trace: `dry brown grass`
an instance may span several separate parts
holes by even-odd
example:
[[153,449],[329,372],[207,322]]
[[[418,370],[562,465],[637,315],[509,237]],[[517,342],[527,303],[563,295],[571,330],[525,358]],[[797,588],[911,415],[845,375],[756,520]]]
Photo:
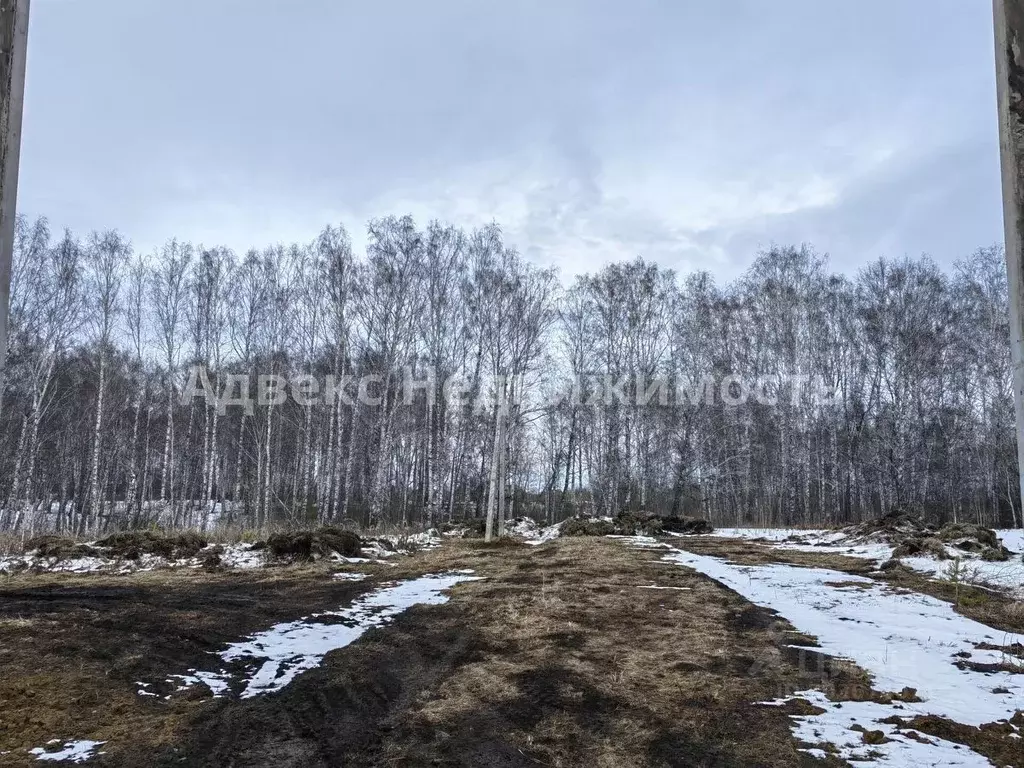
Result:
[[24,541],[22,536],[10,533],[4,533],[0,532],[0,557],[12,555],[18,555],[22,553],[24,548]]
[[[781,648],[793,636],[789,626],[700,575],[661,565],[652,553],[632,551],[620,542],[594,538],[562,539],[545,547],[509,549],[500,560],[487,563],[488,580],[460,587],[452,604],[481,635],[487,651],[476,660],[460,667],[408,715],[409,727],[458,737],[468,729],[482,734],[500,727],[504,738],[537,764],[611,766],[706,765],[795,766],[807,761],[792,740],[784,712],[751,704],[793,692],[821,677],[817,669],[799,668]],[[392,743],[386,758],[398,765],[417,765],[405,743]],[[649,590],[642,587],[653,584],[687,588],[683,590]],[[481,556],[477,549],[466,553],[470,561]]]

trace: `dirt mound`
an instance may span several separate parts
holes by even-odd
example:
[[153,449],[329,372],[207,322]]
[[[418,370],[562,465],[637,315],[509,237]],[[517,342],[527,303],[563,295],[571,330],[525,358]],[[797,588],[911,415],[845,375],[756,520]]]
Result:
[[560,535],[573,537],[578,536],[600,536],[609,535],[615,533],[615,527],[610,521],[598,519],[576,518],[571,518],[563,523],[560,531]]
[[939,530],[937,536],[941,541],[961,551],[980,555],[984,560],[997,561],[1005,561],[1010,559],[1010,552],[1001,543],[994,530],[970,523],[948,523]]
[[346,557],[357,557],[362,554],[360,537],[354,532],[334,527],[325,527],[312,531],[285,532],[272,535],[267,540],[265,546],[274,558],[315,561],[336,554]]
[[222,557],[225,553],[225,549],[223,545],[218,544],[202,552],[202,559],[201,563],[203,568],[209,570],[214,570],[221,569],[223,565]]
[[934,536],[937,531],[936,527],[924,523],[919,514],[908,508],[900,506],[894,508],[888,513],[878,518],[847,527],[844,531],[849,537],[865,541],[871,541],[898,544],[907,538],[924,538]]
[[447,522],[440,525],[439,530],[443,535],[457,535],[463,538],[481,538],[485,536],[486,519],[482,517],[478,518],[471,518],[456,522]]
[[948,559],[949,555],[942,541],[934,536],[908,537],[898,544],[893,551],[892,557],[896,558],[912,556],[932,556],[940,560]]
[[208,543],[204,537],[194,532],[168,533],[147,530],[143,531],[127,531],[113,534],[97,542],[97,546],[105,549],[104,555],[121,559],[132,560],[138,559],[143,555],[155,555],[170,560],[194,558]]
[[618,535],[629,535],[656,536],[663,533],[663,517],[645,512],[624,512],[616,516],[613,521],[614,533]]
[[925,523],[917,513],[906,507],[896,507],[885,516],[843,529],[850,541],[890,543],[895,547],[892,557],[927,556],[942,560],[967,554],[978,556],[983,560],[1004,561],[1010,559],[1010,553],[1000,542],[994,530],[971,523],[948,523],[940,527]]
[[617,535],[634,536],[638,535],[655,536],[668,532],[692,535],[712,533],[714,529],[707,521],[702,519],[659,515],[641,512],[637,513],[628,512],[622,513],[611,520],[603,519],[573,518],[564,523],[561,530],[561,536],[588,536]]
[[61,560],[77,557],[86,557],[97,556],[101,554],[94,548],[85,544],[81,544],[70,538],[53,535],[42,535],[29,540],[25,546],[25,551],[36,554],[41,557],[54,558]]
[[707,520],[700,518],[678,517],[665,517],[661,519],[662,529],[666,532],[690,535],[697,535],[710,534],[714,532],[714,528]]

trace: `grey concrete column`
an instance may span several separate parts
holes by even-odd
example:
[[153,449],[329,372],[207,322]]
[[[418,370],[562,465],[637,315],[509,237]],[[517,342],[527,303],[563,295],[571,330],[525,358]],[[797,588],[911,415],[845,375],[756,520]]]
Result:
[[11,270],[19,168],[29,15],[29,0],[0,0],[0,401],[2,401],[4,368],[7,346]]

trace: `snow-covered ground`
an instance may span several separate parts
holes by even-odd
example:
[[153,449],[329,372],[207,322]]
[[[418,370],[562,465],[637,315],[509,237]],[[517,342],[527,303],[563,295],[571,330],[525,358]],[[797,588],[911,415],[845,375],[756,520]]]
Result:
[[[1002,588],[1024,597],[1024,560],[1021,555],[1024,550],[1024,530],[1014,529],[996,531],[1006,548],[1013,553],[1008,561],[992,563],[963,552],[960,565],[956,567],[954,559],[942,560],[924,556],[902,557],[901,562],[916,571],[928,574],[937,579],[948,579],[954,574],[963,582]],[[840,531],[793,529],[725,528],[716,530],[711,536],[766,541],[781,549],[839,554],[873,560],[879,565],[892,557],[894,547],[886,543],[850,541],[848,535]]]
[[1005,547],[1013,552],[1024,555],[1024,529],[1003,529],[995,531],[1003,543]]
[[[429,575],[383,587],[358,600],[347,608],[277,625],[237,643],[232,644],[218,654],[224,662],[247,661],[249,668],[242,678],[245,686],[240,696],[247,698],[279,690],[287,685],[300,673],[318,666],[327,653],[350,644],[371,628],[385,625],[410,606],[440,604],[448,601],[444,591],[462,582],[476,580],[471,570],[456,573]],[[231,681],[239,678],[239,674],[223,669],[211,671],[190,670],[187,675],[176,676],[171,682],[179,681],[181,689],[200,683],[207,685],[216,697],[228,693]]]
[[[1019,664],[1024,660],[995,651],[977,649],[979,643],[1003,646],[1024,642],[1024,637],[996,630],[956,614],[948,603],[920,594],[897,591],[873,580],[837,571],[780,564],[746,566],[677,549],[642,536],[631,539],[636,546],[666,548],[664,560],[702,572],[756,604],[777,611],[799,631],[817,638],[820,644],[814,651],[851,660],[873,676],[876,691],[895,692],[915,688],[922,702],[860,705],[843,702],[841,708],[828,704],[825,714],[796,718],[795,733],[807,742],[836,742],[838,730],[844,731],[839,746],[847,758],[863,753],[864,744],[847,731],[855,723],[869,730],[883,730],[892,741],[870,747],[885,757],[872,764],[882,766],[989,765],[988,761],[966,749],[928,737],[929,744],[919,742],[878,721],[894,715],[908,719],[917,715],[935,715],[971,725],[1009,720],[1024,703],[1024,675],[1007,671],[977,672],[956,663]],[[823,698],[814,694],[798,694],[802,698]]]
[[708,535],[719,537],[752,539],[779,542],[794,536],[824,536],[833,532],[823,529],[762,528],[716,528],[713,533]]

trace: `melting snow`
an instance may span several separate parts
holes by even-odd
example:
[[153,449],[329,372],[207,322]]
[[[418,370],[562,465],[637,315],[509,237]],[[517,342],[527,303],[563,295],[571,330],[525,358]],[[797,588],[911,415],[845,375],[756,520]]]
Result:
[[[241,697],[245,698],[277,691],[285,687],[301,672],[317,667],[328,652],[349,645],[369,629],[387,624],[396,616],[411,606],[441,604],[449,600],[442,592],[461,582],[475,580],[470,571],[425,576],[379,589],[359,599],[343,610],[317,614],[307,619],[280,624],[229,646],[219,654],[224,662],[250,662]],[[190,671],[189,675],[175,676],[186,686],[198,683],[205,683],[216,697],[228,693],[230,683],[235,676],[229,671]]]
[[533,538],[527,539],[525,543],[532,545],[539,545],[556,539],[560,536],[563,523],[558,523],[539,530],[535,532]]
[[638,587],[642,589],[663,590],[669,590],[690,591],[691,587],[673,586],[649,585],[641,585]]
[[[819,652],[850,659],[873,675],[877,690],[899,691],[906,687],[916,688],[924,703],[906,705],[906,709],[947,717],[972,726],[1010,718],[1024,699],[1024,678],[1005,672],[983,674],[956,668],[954,661],[997,662],[1002,658],[997,652],[976,650],[975,643],[986,642],[1002,646],[1024,641],[1018,634],[1001,632],[955,613],[949,604],[926,595],[896,591],[871,580],[828,569],[804,568],[787,565],[744,566],[675,549],[666,559],[705,573],[754,603],[778,611],[800,631],[819,638]],[[992,695],[995,687],[1007,688],[1011,694]],[[954,658],[958,652],[968,656]]]
[[[974,768],[991,768],[992,764],[989,760],[964,746],[906,729],[898,730],[897,726],[878,722],[894,715],[905,716],[905,712],[891,706],[870,702],[831,702],[821,691],[805,691],[794,695],[826,711],[818,715],[794,716],[793,734],[799,739],[810,744],[829,743],[836,747],[841,758],[849,761],[864,762],[874,768],[932,768],[936,766]],[[881,744],[864,744],[861,731],[850,729],[854,725],[860,725],[870,730],[881,730],[889,741]],[[814,756],[824,759],[827,753],[818,747],[803,750]],[[786,700],[781,700],[767,704],[781,704]],[[909,737],[910,732],[914,733],[918,738]]]
[[[955,613],[951,605],[926,595],[898,591],[872,580],[832,570],[777,564],[745,566],[660,545],[669,550],[664,559],[702,572],[756,604],[777,611],[801,632],[816,637],[821,644],[814,651],[851,660],[873,676],[876,690],[897,692],[906,687],[915,688],[923,701],[895,706],[843,703],[839,709],[830,705],[825,715],[799,719],[798,735],[815,732],[834,735],[840,719],[847,730],[853,717],[869,730],[892,731],[877,720],[894,714],[909,718],[918,715],[935,715],[970,725],[1009,720],[1024,703],[1024,675],[1001,671],[983,673],[957,667],[956,662],[991,664],[1021,661],[997,651],[977,650],[976,644],[984,642],[1001,646],[1024,642],[1020,635],[998,631]],[[964,747],[957,751],[958,762],[947,762],[949,745],[928,737],[934,743],[923,758],[925,745],[910,746],[903,738],[871,748],[890,756],[890,765],[988,765]],[[660,546],[650,538],[638,537],[633,542],[644,547]],[[807,741],[832,741],[827,735]]]
[[[101,741],[80,740],[66,742],[60,751],[49,751],[45,748],[39,747],[31,749],[29,753],[36,756],[39,761],[67,761],[77,763],[85,762],[91,758],[95,749],[107,742]],[[59,742],[59,740],[53,740],[48,743],[48,747]],[[101,751],[95,754],[105,754]]]
[[267,555],[265,550],[252,550],[252,544],[242,543],[243,544],[225,545],[224,550],[220,557],[220,562],[224,567],[238,569],[248,569],[261,567],[266,564]]
[[[850,542],[845,532],[821,530],[743,528],[717,529],[711,536],[766,541],[781,549],[836,554],[875,560],[880,564],[892,557],[894,547],[885,543]],[[1021,556],[1024,546],[1024,530],[1013,529],[996,531],[1005,545],[1013,554],[1010,560],[1003,562],[989,562],[965,553],[960,558],[964,570],[963,581],[974,584],[985,584],[1009,590],[1019,596],[1024,596],[1024,561]],[[937,579],[949,579],[952,560],[940,560],[926,556],[902,557],[901,562],[916,571],[928,574]],[[792,537],[798,537],[800,541],[787,541]]]

